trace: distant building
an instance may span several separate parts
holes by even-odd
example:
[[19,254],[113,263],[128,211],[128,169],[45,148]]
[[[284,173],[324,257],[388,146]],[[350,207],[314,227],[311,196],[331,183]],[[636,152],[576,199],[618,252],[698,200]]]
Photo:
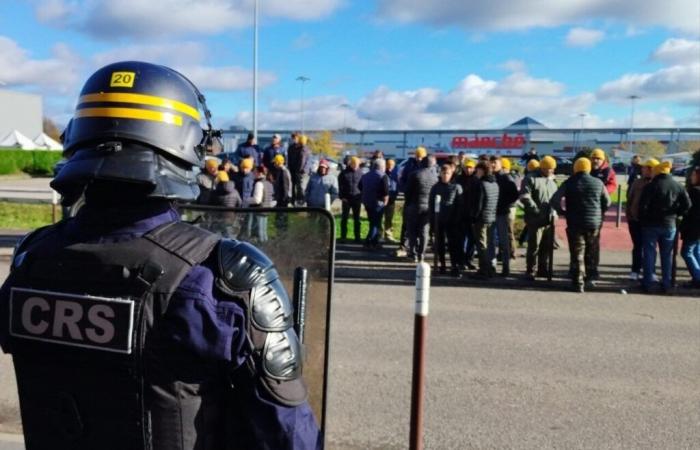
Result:
[[14,131],[18,131],[23,135],[33,140],[39,136],[43,131],[43,117],[42,100],[41,96],[13,91],[5,90],[0,90],[0,141]]
[[[456,154],[460,152],[477,155],[481,154],[498,155],[518,158],[530,148],[534,146],[540,155],[548,154],[570,159],[579,151],[585,149],[602,148],[615,159],[628,159],[629,154],[633,153],[635,144],[642,141],[659,141],[668,147],[668,153],[677,152],[682,141],[700,141],[700,127],[684,128],[635,128],[631,135],[629,128],[549,128],[531,117],[525,117],[501,129],[476,129],[408,130],[358,130],[334,132],[334,142],[343,149],[342,153],[369,157],[374,150],[380,150],[389,158],[405,158],[411,156],[417,146],[424,146],[432,153]],[[224,130],[224,140],[230,147],[244,140],[249,130],[239,129]],[[286,141],[291,130],[259,130],[258,135],[260,144],[267,142],[274,133],[280,133]],[[312,137],[321,131],[310,130],[306,134]]]

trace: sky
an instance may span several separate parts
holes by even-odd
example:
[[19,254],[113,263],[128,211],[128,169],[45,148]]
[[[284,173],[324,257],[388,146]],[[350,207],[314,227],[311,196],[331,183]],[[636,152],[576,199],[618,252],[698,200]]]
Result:
[[[302,86],[305,129],[452,129],[501,128],[527,115],[551,127],[700,127],[700,2],[696,0],[494,0],[483,2],[452,0],[430,2],[423,0],[260,0],[258,129],[300,129]],[[42,94],[45,115],[63,126],[69,121],[84,80],[99,67],[121,60],[139,60],[168,65],[188,76],[205,94],[217,127],[252,126],[253,44],[253,0],[0,0],[0,88]],[[310,79],[304,83],[296,80],[300,75]]]

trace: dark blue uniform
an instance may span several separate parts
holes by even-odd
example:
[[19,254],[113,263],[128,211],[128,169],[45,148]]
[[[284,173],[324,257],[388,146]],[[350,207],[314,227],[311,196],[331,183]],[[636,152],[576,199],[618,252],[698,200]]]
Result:
[[[183,351],[208,362],[226,364],[232,371],[245,363],[250,351],[245,327],[246,311],[237,303],[221,299],[213,289],[216,270],[214,257],[210,256],[207,260],[191,269],[177,288],[170,302],[164,318],[170,339],[181,346]],[[312,449],[321,448],[322,440],[313,414],[307,402],[295,407],[282,406],[274,400],[254,382],[236,385],[236,409],[241,420],[236,423],[221,424],[235,431],[236,442],[247,442],[243,448],[296,449]],[[179,220],[179,215],[166,201],[146,206],[119,207],[119,215],[113,210],[84,207],[75,219],[69,221],[60,232],[58,241],[54,240],[45,244],[56,246],[66,245],[78,242],[108,244],[128,241],[139,237],[161,225]],[[11,274],[0,290],[0,342],[4,351],[7,341],[8,305],[12,280]]]

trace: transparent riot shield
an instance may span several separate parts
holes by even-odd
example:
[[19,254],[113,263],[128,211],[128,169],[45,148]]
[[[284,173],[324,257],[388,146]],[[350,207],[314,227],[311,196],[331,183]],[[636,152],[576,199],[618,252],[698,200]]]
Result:
[[314,208],[259,208],[231,209],[219,207],[188,205],[178,205],[182,220],[230,238],[249,242],[265,252],[275,264],[294,306],[295,328],[303,344],[304,350],[303,376],[309,388],[309,402],[315,414],[322,431],[325,431],[325,421],[329,344],[329,322],[333,280],[335,228],[332,215],[325,210]]

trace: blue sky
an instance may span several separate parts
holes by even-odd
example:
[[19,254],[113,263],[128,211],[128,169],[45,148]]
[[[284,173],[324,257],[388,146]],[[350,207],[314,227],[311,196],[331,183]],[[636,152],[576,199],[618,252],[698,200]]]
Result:
[[[259,127],[299,127],[300,85],[296,78],[302,74],[312,79],[305,85],[306,128],[335,129],[345,125],[363,129],[499,128],[527,114],[553,127],[579,127],[583,113],[585,126],[630,126],[631,106],[629,94],[642,97],[635,104],[635,126],[700,126],[700,3],[695,0],[623,0],[608,2],[601,0],[492,0],[483,4],[456,0],[429,2],[414,0],[260,0],[261,16],[259,62]],[[82,84],[92,71],[110,62],[126,59],[141,59],[172,66],[194,80],[206,94],[218,126],[251,125],[252,47],[252,0],[120,0],[0,0],[0,80],[5,88],[42,93],[46,115],[63,124],[69,119]]]

